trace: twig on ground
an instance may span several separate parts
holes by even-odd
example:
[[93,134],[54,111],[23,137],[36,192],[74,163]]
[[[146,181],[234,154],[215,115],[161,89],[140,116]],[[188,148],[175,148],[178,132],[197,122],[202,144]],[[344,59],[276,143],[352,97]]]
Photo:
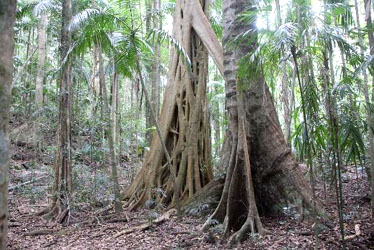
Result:
[[42,246],[45,248],[49,247],[56,244],[58,241],[57,239],[56,239]]
[[57,230],[53,229],[40,229],[42,230],[37,230],[29,232],[24,234],[24,236],[35,236],[44,235],[53,234],[57,232]]
[[45,176],[42,176],[38,178],[33,179],[19,184],[14,186],[12,186],[8,188],[8,192],[12,192],[13,191],[17,188],[30,184],[34,183],[35,182],[39,181],[45,178],[46,176],[47,178],[47,175],[43,175]]
[[361,225],[357,224],[355,226],[355,234],[351,235],[345,237],[345,240],[351,240],[361,235],[360,226]]
[[109,239],[113,239],[116,238],[125,234],[129,234],[136,231],[143,231],[148,229],[153,225],[157,225],[161,224],[170,218],[171,215],[176,213],[176,211],[175,209],[171,209],[161,216],[152,222],[148,222],[140,225],[136,227],[130,228],[122,231],[116,234],[112,237]]

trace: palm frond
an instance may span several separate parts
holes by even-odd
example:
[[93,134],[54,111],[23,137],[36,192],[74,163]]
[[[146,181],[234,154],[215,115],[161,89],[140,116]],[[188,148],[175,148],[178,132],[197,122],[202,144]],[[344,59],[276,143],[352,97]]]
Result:
[[58,8],[58,5],[52,0],[43,0],[34,6],[33,10],[33,14],[34,16],[38,16],[43,13],[49,10],[52,10]]
[[368,69],[369,65],[371,65],[374,60],[374,55],[369,55],[371,56],[367,56],[364,61],[356,70],[354,76],[354,78],[357,78],[360,73]]
[[72,32],[73,32],[78,29],[79,29],[85,25],[90,21],[92,21],[93,17],[97,16],[103,13],[101,10],[93,8],[88,8],[90,9],[86,9],[77,14],[73,17],[69,26],[69,30]]
[[176,39],[166,32],[166,31],[154,28],[154,29],[151,30],[151,34],[149,34],[153,36],[160,42],[161,42],[165,41],[173,45],[178,53],[180,55],[183,57],[188,68],[191,69],[191,61],[188,54],[178,40]]
[[30,3],[26,4],[18,4],[17,6],[16,17],[17,19],[21,19],[24,18],[24,17],[32,14],[32,11],[35,5],[35,3]]

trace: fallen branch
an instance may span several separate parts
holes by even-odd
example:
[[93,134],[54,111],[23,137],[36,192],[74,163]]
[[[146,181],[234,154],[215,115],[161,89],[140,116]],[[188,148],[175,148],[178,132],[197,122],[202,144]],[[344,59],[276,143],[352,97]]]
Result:
[[345,237],[345,240],[351,240],[361,235],[360,226],[361,225],[357,224],[355,226],[355,234],[351,235]]
[[191,232],[187,231],[179,231],[175,232],[171,232],[170,234],[172,235],[187,234],[191,234]]
[[44,235],[53,234],[57,232],[57,230],[53,229],[40,229],[42,230],[38,230],[30,232],[24,234],[24,236],[35,236]]
[[58,241],[59,240],[54,240],[42,246],[45,248],[51,247],[51,246],[56,244]]
[[102,229],[98,232],[103,233],[108,230],[113,230],[119,228],[116,226],[110,226],[102,228]]
[[[108,206],[96,212],[92,215],[90,215],[90,218],[82,220],[82,221],[73,222],[72,224],[78,224],[76,225],[81,226],[89,224],[93,224],[95,221],[98,215],[99,216],[101,214],[106,213],[111,209],[113,208],[110,206]],[[104,215],[103,217],[105,217]]]
[[45,176],[41,176],[41,177],[30,180],[19,184],[8,188],[8,192],[11,192],[17,188],[30,184],[34,183],[43,179],[48,176],[46,176],[45,174]]
[[18,223],[10,223],[9,222],[8,227],[18,227],[23,225],[19,223]]
[[310,231],[298,231],[294,233],[304,236],[309,236],[314,235],[314,232]]
[[13,78],[15,79],[12,84],[13,87],[13,84],[18,82],[19,78],[23,75],[25,69],[30,62],[34,55],[37,50],[37,47],[35,47],[31,54],[29,56],[26,61],[22,66],[22,67],[18,72],[16,76],[16,77]]
[[130,220],[127,218],[115,218],[111,219],[105,221],[108,223],[114,223],[123,222],[127,222]]
[[122,231],[114,235],[111,239],[116,238],[125,234],[129,234],[138,231],[144,231],[148,229],[153,225],[159,225],[161,224],[170,218],[170,216],[176,213],[176,211],[175,209],[171,209],[161,216],[152,222],[148,222],[140,225],[136,227],[130,228]]
[[127,214],[125,214],[125,217],[118,217],[118,214],[108,214],[110,215],[100,216],[93,216],[90,218],[81,222],[77,223],[73,223],[73,224],[77,224],[80,226],[87,225],[100,224],[100,222],[110,223],[129,222],[130,220]]
[[360,242],[355,241],[351,243],[353,244],[351,245],[354,245],[358,247],[358,249],[367,250],[365,249],[369,250],[369,247],[364,244]]

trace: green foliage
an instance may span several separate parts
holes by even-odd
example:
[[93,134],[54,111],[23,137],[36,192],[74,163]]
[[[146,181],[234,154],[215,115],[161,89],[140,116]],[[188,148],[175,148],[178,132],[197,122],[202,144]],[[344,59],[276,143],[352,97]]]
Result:
[[74,192],[72,196],[72,207],[78,209],[84,204],[87,203],[93,206],[106,206],[112,203],[115,198],[111,192],[112,188],[112,182],[108,176],[104,171],[97,169],[93,169],[88,166],[84,165],[75,165],[73,168],[73,180],[74,186],[73,188]]

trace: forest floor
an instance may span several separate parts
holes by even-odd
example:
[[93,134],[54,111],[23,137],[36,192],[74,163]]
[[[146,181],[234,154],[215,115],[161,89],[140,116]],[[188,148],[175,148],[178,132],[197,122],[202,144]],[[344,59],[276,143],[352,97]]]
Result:
[[[32,157],[24,145],[18,146],[13,145],[13,154],[10,171],[9,217],[8,249],[15,249],[230,249],[229,245],[220,239],[219,227],[214,228],[211,233],[202,233],[200,229],[206,218],[185,217],[179,220],[175,214],[161,223],[157,223],[157,214],[153,211],[145,210],[134,212],[125,211],[119,214],[114,214],[112,210],[103,207],[95,208],[81,204],[73,209],[69,219],[69,225],[63,226],[34,215],[48,205],[48,187],[51,181],[50,167],[32,165]],[[318,249],[340,249],[338,223],[333,230],[326,230],[322,226],[316,242],[313,231],[313,221],[306,219],[302,222],[294,215],[286,216],[262,219],[269,233],[260,239],[257,235],[232,249],[313,249],[316,243]],[[349,249],[374,249],[374,224],[369,215],[370,211],[368,195],[369,187],[361,170],[358,175],[353,167],[346,167],[343,175],[345,204],[344,209],[345,231],[348,238],[347,245]],[[317,193],[319,197],[323,198],[328,208],[337,219],[334,191],[326,191],[320,182],[317,186]],[[148,222],[152,226],[142,229],[138,228]],[[360,230],[356,233],[355,228]]]

